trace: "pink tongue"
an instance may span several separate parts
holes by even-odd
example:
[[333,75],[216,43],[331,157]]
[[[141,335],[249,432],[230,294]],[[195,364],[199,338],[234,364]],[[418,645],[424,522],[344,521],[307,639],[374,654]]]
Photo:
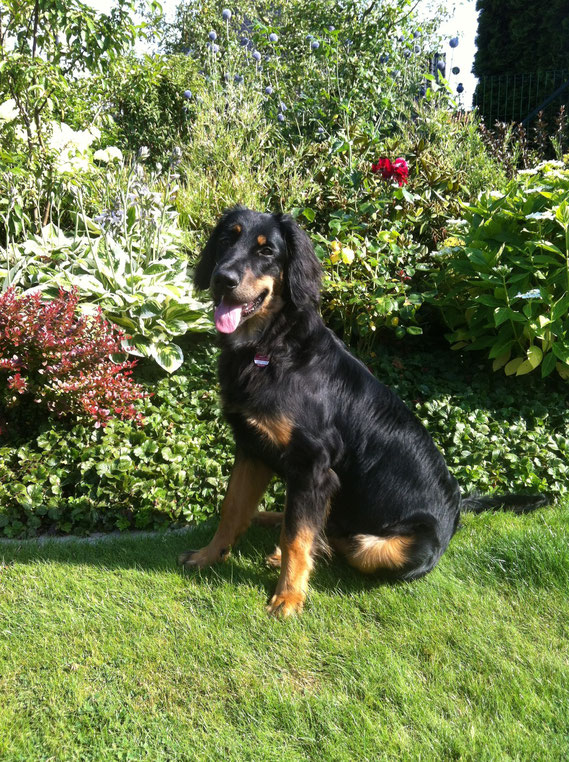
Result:
[[217,330],[223,333],[232,333],[238,326],[241,318],[242,306],[228,305],[222,300],[219,305],[216,307],[214,317]]

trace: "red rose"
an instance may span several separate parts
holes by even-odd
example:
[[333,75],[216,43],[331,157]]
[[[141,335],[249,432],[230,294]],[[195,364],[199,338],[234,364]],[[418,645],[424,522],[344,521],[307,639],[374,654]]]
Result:
[[396,178],[400,187],[408,182],[408,177],[409,171],[408,166],[406,162],[403,158],[397,158],[392,166],[393,170],[393,174]]
[[398,158],[392,163],[388,158],[382,157],[376,163],[372,163],[371,169],[374,174],[381,173],[383,179],[388,180],[394,177],[396,178],[400,187],[408,182],[407,177],[408,179],[409,170],[406,161],[402,158]]
[[393,174],[393,163],[387,158],[383,157],[378,160],[378,162],[372,165],[372,172],[377,173],[381,172],[383,179],[390,179]]

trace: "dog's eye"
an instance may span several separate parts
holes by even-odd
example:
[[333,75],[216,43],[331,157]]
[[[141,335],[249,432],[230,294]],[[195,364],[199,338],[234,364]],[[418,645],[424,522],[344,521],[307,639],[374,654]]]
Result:
[[271,256],[275,253],[274,252],[271,248],[267,247],[264,247],[259,250],[259,254],[263,256]]

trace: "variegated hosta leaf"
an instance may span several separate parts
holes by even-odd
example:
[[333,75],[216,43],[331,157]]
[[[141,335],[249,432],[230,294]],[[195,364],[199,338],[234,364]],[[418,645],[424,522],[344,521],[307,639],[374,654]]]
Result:
[[151,354],[159,366],[169,373],[173,373],[175,371],[182,365],[184,357],[183,352],[179,346],[171,342],[167,344],[163,343],[152,346]]

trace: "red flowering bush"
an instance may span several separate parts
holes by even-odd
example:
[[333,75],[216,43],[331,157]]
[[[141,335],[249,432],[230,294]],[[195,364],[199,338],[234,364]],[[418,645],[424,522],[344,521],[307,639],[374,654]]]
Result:
[[116,417],[142,423],[142,417],[135,407],[134,402],[148,395],[130,378],[135,362],[113,362],[110,355],[123,352],[121,342],[125,337],[124,333],[107,322],[100,312],[93,317],[77,313],[78,293],[60,291],[59,299],[44,302],[39,293],[18,296],[14,289],[9,289],[0,298],[0,402],[6,410],[15,408],[24,397],[44,406],[58,417],[72,416],[81,421],[94,422],[96,427],[104,426],[110,418]]
[[383,179],[388,179],[395,178],[397,181],[400,187],[408,182],[409,169],[406,161],[401,157],[392,162],[387,158],[384,157],[379,159],[377,163],[373,163],[371,169],[373,173],[381,173]]

